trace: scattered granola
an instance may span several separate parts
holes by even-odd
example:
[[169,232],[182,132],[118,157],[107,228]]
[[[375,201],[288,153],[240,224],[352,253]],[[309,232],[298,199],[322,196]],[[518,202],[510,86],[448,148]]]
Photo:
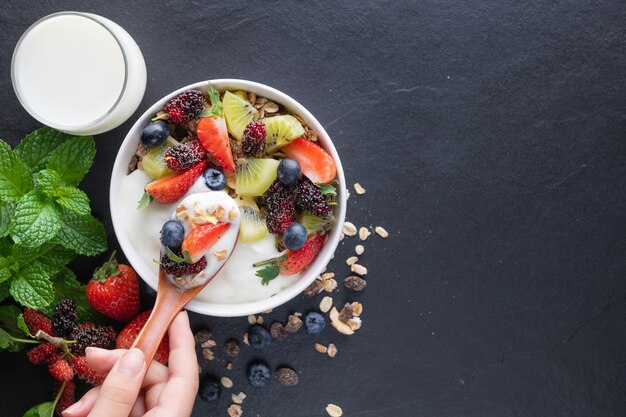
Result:
[[290,333],[294,333],[296,332],[302,327],[303,323],[303,322],[298,315],[293,314],[288,317],[288,321],[286,325],[285,326],[285,330]]
[[243,411],[241,405],[237,404],[231,404],[227,410],[229,417],[240,417],[243,415]]
[[362,314],[363,310],[363,306],[361,303],[354,301],[356,302],[352,302],[351,304],[353,311],[353,315],[356,317],[360,316]]
[[247,397],[245,393],[241,392],[237,393],[239,394],[231,394],[231,399],[234,404],[238,404],[241,405],[245,399]]
[[231,370],[233,369],[233,365],[232,362],[227,362],[226,367],[227,370]]
[[361,255],[363,254],[365,250],[364,246],[360,244],[355,246],[355,253],[360,256]]
[[214,252],[214,254],[215,258],[219,261],[226,259],[228,251],[227,249],[225,249],[218,251]]
[[326,411],[330,417],[341,417],[343,414],[343,410],[338,406],[334,404],[328,404],[326,408]]
[[350,303],[346,303],[340,312],[338,317],[342,322],[347,323],[350,318],[352,318],[353,314],[353,308],[351,304]]
[[224,345],[224,350],[227,355],[232,358],[234,358],[238,356],[240,352],[240,348],[239,344],[237,340],[231,338],[231,339],[227,340]]
[[357,231],[357,230],[356,226],[353,223],[349,222],[345,222],[343,226],[343,233],[347,236],[352,236],[356,235]]
[[371,232],[365,227],[361,227],[359,230],[359,237],[361,241],[365,241],[371,234]]
[[320,310],[324,313],[327,313],[332,308],[333,302],[332,298],[328,296],[325,296],[321,301],[319,306]]
[[354,188],[357,194],[361,195],[365,193],[366,191],[359,183],[355,183],[354,186]]
[[333,307],[330,312],[331,325],[339,332],[346,335],[350,335],[354,334],[354,330],[350,326],[339,319],[339,313],[337,309]]
[[357,292],[361,291],[365,289],[367,285],[367,283],[363,278],[356,276],[349,276],[345,278],[344,279],[344,286],[349,290]]
[[366,275],[367,273],[367,268],[359,264],[355,264],[351,265],[351,271],[359,275]]
[[327,347],[319,343],[315,343],[315,349],[320,353],[327,353],[328,349]]
[[233,381],[229,378],[225,376],[220,379],[220,383],[226,388],[232,388],[233,386]]
[[338,351],[336,347],[333,343],[330,343],[328,346],[327,353],[329,357],[334,358],[336,355]]
[[358,257],[356,256],[351,256],[346,260],[346,264],[350,266],[358,262]]
[[194,335],[194,337],[196,344],[201,344],[205,342],[211,338],[212,334],[211,330],[205,329],[201,329],[197,331],[196,331]]
[[277,379],[280,384],[286,387],[292,387],[298,385],[299,381],[299,377],[295,371],[289,368],[280,368],[276,370],[275,375]]
[[256,317],[253,315],[248,315],[248,323],[251,325],[255,325],[257,322]]
[[331,292],[336,289],[337,285],[337,283],[335,279],[334,278],[335,274],[331,272],[327,272],[318,277],[321,282],[323,290],[327,292]]
[[205,359],[210,361],[214,359],[215,359],[215,357],[213,351],[209,348],[203,348],[202,350],[202,354]]
[[242,337],[242,340],[245,345],[249,346],[248,334],[249,333],[245,332]]
[[289,334],[281,322],[274,322],[270,327],[270,332],[271,336],[281,342],[285,340]]
[[377,226],[375,229],[375,231],[379,236],[383,238],[387,238],[389,235],[389,234],[383,227]]
[[318,279],[316,279],[304,290],[303,295],[306,298],[312,298],[321,293],[323,289],[323,285],[321,281]]
[[259,315],[256,320],[257,325],[258,324],[263,324],[264,322],[264,317]]

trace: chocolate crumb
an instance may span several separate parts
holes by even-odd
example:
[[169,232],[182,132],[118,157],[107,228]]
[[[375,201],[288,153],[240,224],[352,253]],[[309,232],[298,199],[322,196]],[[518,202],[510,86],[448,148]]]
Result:
[[286,387],[292,387],[298,385],[299,381],[299,377],[295,371],[289,368],[280,368],[276,370],[275,375],[277,379],[280,384]]
[[316,279],[312,284],[303,291],[303,296],[306,298],[310,298],[314,297],[319,294],[320,294],[323,289],[323,285],[321,281]]
[[237,357],[240,351],[240,347],[238,342],[234,339],[230,339],[225,342],[224,346],[224,350],[225,352],[228,356],[233,358]]
[[367,285],[367,283],[363,278],[356,276],[349,276],[344,279],[344,286],[348,289],[352,291],[357,291],[355,292],[361,291],[365,289]]
[[290,333],[294,333],[298,331],[302,326],[303,322],[298,316],[294,315],[290,315],[288,318],[288,323],[284,326],[286,331]]
[[287,337],[289,334],[281,322],[275,322],[271,325],[270,330],[270,334],[276,339],[280,342],[284,341]]

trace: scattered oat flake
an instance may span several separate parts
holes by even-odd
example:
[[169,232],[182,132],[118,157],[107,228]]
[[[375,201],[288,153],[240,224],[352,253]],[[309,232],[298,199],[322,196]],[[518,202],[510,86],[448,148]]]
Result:
[[343,226],[343,233],[347,236],[352,236],[356,235],[357,231],[357,230],[356,226],[353,223],[349,222],[345,222]]
[[357,302],[352,302],[351,304],[353,311],[353,315],[357,317],[361,315],[363,311],[363,306],[361,303]]
[[213,351],[209,348],[203,348],[202,350],[202,354],[204,358],[210,361],[214,359],[215,357]]
[[331,310],[329,315],[331,320],[331,325],[339,332],[345,335],[350,335],[354,334],[354,330],[350,326],[339,319],[339,312],[334,306]]
[[351,271],[359,275],[366,275],[368,271],[367,272],[367,268],[359,264],[354,264],[352,265],[351,266]]
[[246,331],[243,335],[242,340],[245,345],[249,346],[248,334]]
[[334,358],[336,355],[338,351],[336,347],[333,343],[328,344],[328,348],[327,353],[329,357]]
[[362,324],[362,320],[358,317],[351,317],[353,318],[349,319],[347,323],[350,328],[354,331],[358,330],[361,328]]
[[362,255],[364,253],[365,249],[363,245],[356,245],[355,248],[355,253],[358,255]]
[[341,241],[345,238],[345,234],[343,232],[341,233],[340,234],[339,240]]
[[328,312],[332,308],[333,302],[332,298],[328,296],[325,296],[320,303],[319,307],[322,312],[324,313]]
[[264,323],[264,319],[263,316],[258,316],[256,322],[257,320],[257,324],[262,324]]
[[246,394],[242,392],[237,393],[239,394],[231,394],[231,399],[234,404],[238,404],[241,405],[245,399],[246,398]]
[[327,292],[331,292],[335,290],[337,286],[337,281],[334,279],[327,279],[329,280],[325,280],[323,284],[323,289]]
[[354,188],[357,194],[361,195],[365,193],[366,191],[359,183],[355,183],[354,186]]
[[350,257],[346,260],[346,264],[350,266],[358,262],[358,258],[357,256],[354,256]]
[[234,207],[230,210],[229,215],[229,220],[232,221],[237,218],[238,214],[238,212],[236,208]]
[[218,251],[214,252],[214,254],[215,258],[219,261],[226,259],[228,251],[227,249],[225,249]]
[[377,226],[375,229],[375,231],[379,236],[383,238],[387,238],[389,235],[389,234],[383,227]]
[[334,404],[328,404],[326,408],[326,411],[330,417],[341,417],[343,414],[343,410],[338,406]]
[[256,323],[256,317],[253,315],[249,315],[248,318],[248,323],[251,325],[255,325]]
[[231,370],[233,369],[233,365],[232,362],[227,362],[226,367],[227,370]]
[[221,384],[226,388],[232,388],[233,384],[233,381],[229,378],[225,376],[220,379]]
[[360,240],[365,241],[371,234],[371,232],[365,227],[361,227],[359,230],[359,236]]
[[231,404],[227,410],[229,417],[240,417],[243,415],[243,411],[241,405],[237,404]]
[[315,349],[320,353],[327,353],[328,349],[327,347],[319,343],[315,343]]

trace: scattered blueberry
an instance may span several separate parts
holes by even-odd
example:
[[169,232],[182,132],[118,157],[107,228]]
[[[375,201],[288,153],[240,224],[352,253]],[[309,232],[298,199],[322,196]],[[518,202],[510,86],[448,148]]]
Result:
[[319,313],[315,312],[308,312],[305,317],[305,323],[306,329],[309,334],[317,334],[321,333],[325,326],[325,320],[323,316]]
[[161,234],[160,240],[163,245],[168,247],[174,251],[178,251],[181,247],[184,237],[184,228],[182,223],[176,220],[170,220],[163,224],[160,234]]
[[301,248],[306,243],[307,239],[307,231],[305,227],[300,223],[296,222],[292,222],[285,231],[283,235],[283,242],[286,248],[292,250],[296,250]]
[[141,137],[141,144],[148,149],[153,148],[157,146],[162,144],[170,134],[170,132],[167,123],[160,120],[158,120],[147,125],[143,130]]
[[203,401],[210,402],[218,400],[221,394],[222,390],[219,380],[212,376],[208,375],[203,377],[200,381],[199,390],[199,396]]
[[205,180],[205,182],[208,188],[214,191],[219,191],[224,189],[226,185],[226,179],[224,175],[220,170],[213,168],[209,168],[204,171],[203,175]]
[[301,169],[300,165],[297,160],[290,158],[285,158],[281,160],[277,169],[277,175],[279,180],[286,186],[292,187],[297,184],[300,178],[301,173]]
[[265,387],[271,379],[271,372],[269,368],[265,364],[258,362],[250,365],[248,369],[248,378],[252,386],[259,388]]
[[248,332],[248,337],[249,343],[251,347],[257,350],[265,350],[271,344],[272,338],[270,333],[262,326],[257,325],[250,328]]

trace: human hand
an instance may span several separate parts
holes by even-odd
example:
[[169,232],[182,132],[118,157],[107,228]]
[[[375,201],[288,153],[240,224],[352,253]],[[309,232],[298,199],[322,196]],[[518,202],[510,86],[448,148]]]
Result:
[[194,338],[190,328],[187,312],[179,313],[168,330],[170,349],[168,367],[153,361],[147,370],[143,352],[138,349],[119,349],[110,351],[102,349],[88,348],[86,354],[87,361],[94,370],[108,374],[102,386],[94,388],[88,392],[76,403],[63,412],[63,417],[186,417],[190,416],[198,388],[199,380]]

